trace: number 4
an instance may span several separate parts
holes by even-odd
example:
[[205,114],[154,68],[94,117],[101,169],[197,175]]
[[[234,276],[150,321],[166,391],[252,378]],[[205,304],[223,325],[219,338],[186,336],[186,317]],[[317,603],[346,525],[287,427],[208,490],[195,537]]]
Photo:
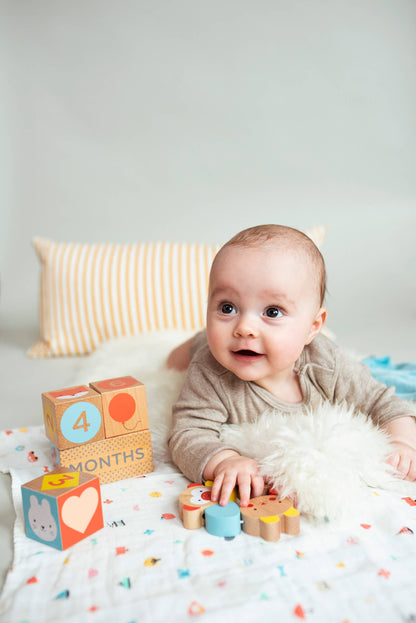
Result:
[[78,430],[82,429],[86,434],[91,424],[87,422],[86,411],[83,411],[77,419],[73,426],[72,427],[73,430]]

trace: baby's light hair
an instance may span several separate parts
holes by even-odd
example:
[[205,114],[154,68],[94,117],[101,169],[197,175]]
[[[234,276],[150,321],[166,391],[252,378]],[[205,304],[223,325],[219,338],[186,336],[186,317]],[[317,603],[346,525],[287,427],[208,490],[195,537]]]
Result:
[[318,248],[310,237],[301,231],[291,227],[274,224],[266,224],[252,227],[242,230],[225,243],[222,249],[233,246],[252,248],[261,248],[267,245],[277,244],[281,247],[285,247],[289,250],[302,253],[312,261],[313,265],[317,272],[317,282],[319,290],[320,305],[322,306],[325,298],[326,290],[326,269],[324,260],[322,255]]

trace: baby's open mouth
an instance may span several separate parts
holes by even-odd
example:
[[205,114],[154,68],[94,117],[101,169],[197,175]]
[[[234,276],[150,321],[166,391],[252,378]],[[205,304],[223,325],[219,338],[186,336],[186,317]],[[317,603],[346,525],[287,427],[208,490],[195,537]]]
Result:
[[258,353],[254,351],[245,349],[240,349],[242,350],[235,351],[235,354],[247,357],[260,357],[262,353]]

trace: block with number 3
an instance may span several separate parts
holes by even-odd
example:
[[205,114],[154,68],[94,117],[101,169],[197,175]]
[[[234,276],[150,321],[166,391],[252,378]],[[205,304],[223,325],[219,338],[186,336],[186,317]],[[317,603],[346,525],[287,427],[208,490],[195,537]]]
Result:
[[90,387],[83,385],[54,391],[46,392],[42,394],[43,411],[46,435],[59,450],[97,441],[104,439],[105,435],[104,430],[101,395]]
[[24,521],[26,535],[30,538],[60,550],[64,550],[103,528],[103,518],[99,478],[88,474],[63,467],[35,479],[25,484],[21,487]]

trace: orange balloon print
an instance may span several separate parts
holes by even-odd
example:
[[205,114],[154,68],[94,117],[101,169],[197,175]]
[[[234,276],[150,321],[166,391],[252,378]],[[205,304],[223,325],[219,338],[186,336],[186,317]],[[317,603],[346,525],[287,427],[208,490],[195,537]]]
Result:
[[118,422],[122,423],[127,421],[134,415],[136,408],[136,403],[134,399],[130,394],[126,393],[117,393],[111,400],[108,407],[109,413],[112,419]]

